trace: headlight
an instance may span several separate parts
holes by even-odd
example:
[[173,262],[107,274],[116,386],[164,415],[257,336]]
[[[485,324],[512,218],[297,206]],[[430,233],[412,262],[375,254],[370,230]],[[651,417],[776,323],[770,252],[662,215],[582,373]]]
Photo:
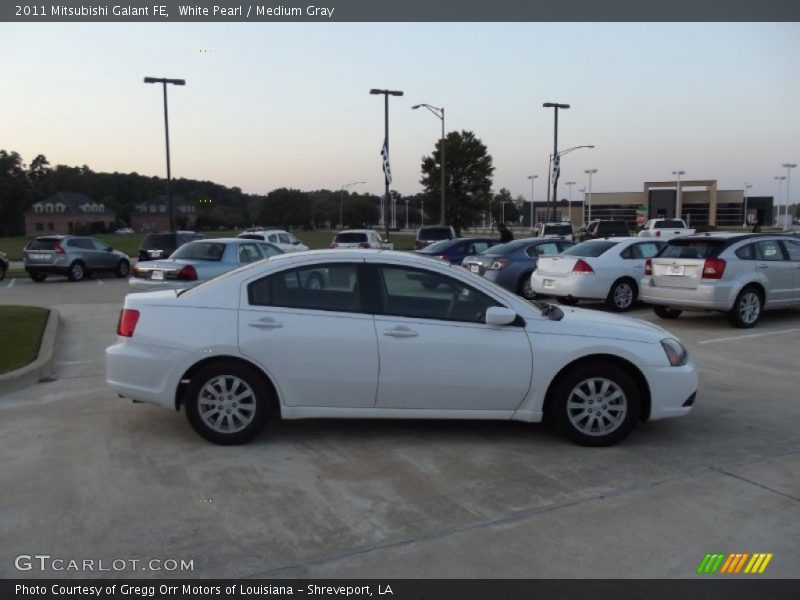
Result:
[[688,359],[688,354],[686,350],[680,342],[673,338],[667,338],[660,341],[670,364],[673,367],[685,365]]

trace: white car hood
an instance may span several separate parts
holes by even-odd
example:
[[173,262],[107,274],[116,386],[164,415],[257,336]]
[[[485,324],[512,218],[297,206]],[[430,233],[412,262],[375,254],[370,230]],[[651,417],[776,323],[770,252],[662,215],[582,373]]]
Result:
[[[668,337],[674,337],[663,329],[653,324],[633,318],[595,310],[560,306],[564,314],[563,320],[557,321],[543,321],[554,325],[547,328],[547,332],[596,338],[603,338],[654,343]],[[537,324],[533,327],[541,331],[541,325]]]

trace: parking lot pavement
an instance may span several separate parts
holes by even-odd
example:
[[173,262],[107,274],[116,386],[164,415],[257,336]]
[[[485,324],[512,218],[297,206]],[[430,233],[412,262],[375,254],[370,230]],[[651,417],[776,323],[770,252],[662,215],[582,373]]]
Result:
[[69,282],[66,277],[58,276],[50,276],[43,282],[37,283],[26,277],[8,278],[0,282],[0,304],[13,304],[48,307],[61,304],[110,303],[121,303],[124,296],[128,289],[128,280],[102,273],[96,273],[90,278],[80,282]]
[[107,279],[76,284],[63,282],[0,288],[1,303],[20,303],[21,297],[57,303],[63,318],[54,379],[0,398],[0,469],[1,577],[86,576],[76,572],[15,571],[14,556],[39,553],[69,559],[192,559],[192,573],[127,570],[112,574],[141,576],[512,577],[692,577],[706,552],[774,552],[766,577],[797,577],[800,552],[800,445],[798,438],[796,375],[800,318],[798,310],[767,314],[756,330],[733,330],[720,315],[684,315],[676,321],[659,321],[648,308],[637,308],[632,315],[665,326],[685,342],[701,370],[697,406],[689,417],[641,425],[623,444],[602,450],[573,446],[544,427],[505,422],[321,421],[272,422],[253,444],[218,448],[197,437],[182,414],[117,398],[103,382],[103,349],[112,342],[125,282]]

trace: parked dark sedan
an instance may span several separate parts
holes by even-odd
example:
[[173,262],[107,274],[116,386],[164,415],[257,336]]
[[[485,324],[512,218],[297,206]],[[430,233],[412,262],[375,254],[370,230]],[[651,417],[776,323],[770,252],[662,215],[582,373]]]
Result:
[[570,241],[550,238],[524,238],[490,248],[482,254],[473,256],[468,256],[463,260],[462,265],[469,270],[484,277],[521,296],[531,300],[535,295],[531,287],[530,275],[535,270],[538,257],[544,255],[557,254],[576,244]]
[[421,250],[416,251],[417,254],[446,261],[456,265],[460,265],[465,257],[470,255],[479,254],[500,243],[498,239],[485,237],[465,237],[448,240],[443,240],[430,245]]

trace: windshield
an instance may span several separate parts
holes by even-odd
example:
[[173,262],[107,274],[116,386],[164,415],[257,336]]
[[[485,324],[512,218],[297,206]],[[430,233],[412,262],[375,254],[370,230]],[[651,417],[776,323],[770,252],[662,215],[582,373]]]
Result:
[[45,238],[43,239],[37,239],[33,240],[28,244],[27,249],[30,250],[53,250],[59,240],[52,238]]
[[140,248],[145,250],[150,249],[171,249],[175,247],[175,235],[170,233],[165,233],[161,234],[148,234],[144,239]]
[[453,245],[452,241],[448,239],[440,241],[431,244],[419,252],[423,253],[434,254],[446,251]]
[[423,240],[446,240],[451,239],[452,235],[451,229],[448,227],[438,227],[436,228],[430,228],[419,231],[418,239]]
[[703,240],[681,239],[671,241],[658,255],[659,258],[674,258],[699,259],[714,258],[718,256],[724,247],[724,242],[701,239]]
[[358,233],[355,232],[351,233],[340,233],[335,236],[334,242],[339,243],[362,243],[367,241],[367,235],[364,233]]
[[221,261],[226,246],[224,243],[212,242],[192,242],[185,244],[171,255],[173,259],[182,259],[211,261]]
[[564,251],[562,254],[571,256],[586,257],[598,257],[617,244],[619,242],[607,241],[589,241],[578,244]]
[[563,235],[570,235],[573,233],[571,225],[547,225],[544,229],[544,233],[548,234]]
[[654,228],[684,228],[684,224],[682,221],[674,220],[664,220],[660,221],[656,221],[654,224]]

